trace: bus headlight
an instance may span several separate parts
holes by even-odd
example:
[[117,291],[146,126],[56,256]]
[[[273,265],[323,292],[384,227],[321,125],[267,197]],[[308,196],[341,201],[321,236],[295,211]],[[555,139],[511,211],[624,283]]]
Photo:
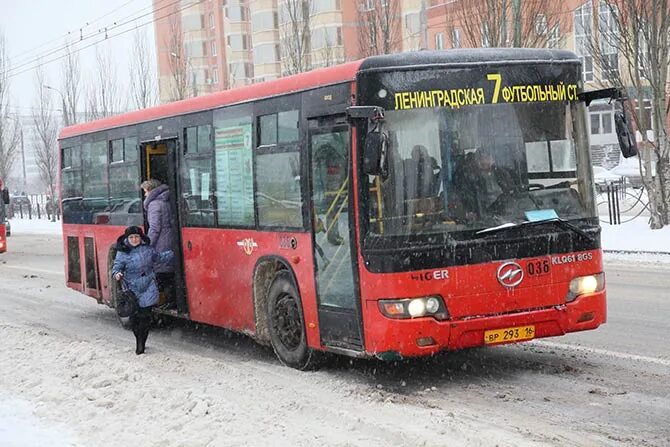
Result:
[[566,302],[574,301],[578,296],[591,293],[599,292],[604,289],[605,282],[604,273],[599,273],[597,274],[573,278],[570,282],[568,294],[566,298]]
[[449,318],[447,310],[441,297],[439,296],[430,296],[426,297],[422,297],[406,299],[385,299],[379,301],[379,308],[383,315],[390,318],[399,319],[404,319],[426,317],[430,316],[440,320],[445,320]]

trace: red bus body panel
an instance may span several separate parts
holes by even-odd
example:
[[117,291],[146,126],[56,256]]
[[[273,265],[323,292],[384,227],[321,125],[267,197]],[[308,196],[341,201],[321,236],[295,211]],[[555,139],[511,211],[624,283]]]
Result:
[[[606,321],[605,291],[579,297],[575,301],[566,304],[569,284],[574,277],[603,272],[600,249],[585,252],[515,260],[526,271],[524,281],[515,288],[507,289],[498,282],[496,275],[498,267],[506,261],[496,261],[483,264],[434,269],[407,273],[373,274],[363,269],[361,275],[365,345],[368,353],[377,355],[388,352],[398,353],[404,356],[417,356],[433,354],[442,351],[484,345],[484,331],[535,324],[535,338],[562,335],[569,332],[596,328]],[[377,300],[387,298],[410,298],[439,295],[443,298],[450,315],[450,320],[439,321],[431,317],[401,320],[384,317],[379,308]],[[547,258],[552,266],[549,274],[528,277],[526,264]],[[436,342],[429,346],[418,346],[417,339],[431,336]],[[584,322],[578,321],[590,312],[594,315]]]
[[7,251],[7,244],[6,231],[6,227],[4,223],[0,224],[0,253],[3,253]]

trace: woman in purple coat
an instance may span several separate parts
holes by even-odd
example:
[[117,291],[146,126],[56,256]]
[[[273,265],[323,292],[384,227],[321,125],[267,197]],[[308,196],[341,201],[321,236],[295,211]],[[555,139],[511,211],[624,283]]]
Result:
[[[169,250],[175,252],[175,231],[173,227],[173,219],[170,204],[170,192],[168,186],[155,179],[145,181],[140,185],[145,194],[143,206],[146,212],[148,227],[147,235],[150,241],[150,246],[158,252]],[[174,263],[172,261],[156,265],[155,270],[160,291],[165,293],[166,301],[165,308],[176,308],[174,282]]]

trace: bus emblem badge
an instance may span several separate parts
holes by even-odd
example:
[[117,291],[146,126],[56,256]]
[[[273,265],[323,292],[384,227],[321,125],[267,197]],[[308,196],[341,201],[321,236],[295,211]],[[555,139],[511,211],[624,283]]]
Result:
[[253,253],[254,249],[258,247],[258,244],[252,239],[254,238],[245,238],[245,239],[238,241],[237,240],[237,245],[242,248],[244,252],[246,255],[250,255]]
[[497,279],[501,285],[507,288],[512,288],[516,286],[522,282],[524,275],[523,270],[520,265],[515,262],[506,262],[499,267],[497,271]]

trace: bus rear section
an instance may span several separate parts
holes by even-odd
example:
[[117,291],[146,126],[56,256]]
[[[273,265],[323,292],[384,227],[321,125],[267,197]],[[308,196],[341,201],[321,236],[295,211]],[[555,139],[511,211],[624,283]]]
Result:
[[578,98],[580,64],[571,52],[527,51],[428,54],[401,61],[393,57],[366,60],[361,66],[358,81],[360,113],[368,118],[357,120],[360,177],[359,198],[360,251],[358,260],[365,352],[382,357],[430,355],[442,350],[509,343],[597,328],[606,321],[606,304],[600,240],[583,103]]
[[7,251],[6,227],[4,223],[0,223],[0,253],[3,253]]

